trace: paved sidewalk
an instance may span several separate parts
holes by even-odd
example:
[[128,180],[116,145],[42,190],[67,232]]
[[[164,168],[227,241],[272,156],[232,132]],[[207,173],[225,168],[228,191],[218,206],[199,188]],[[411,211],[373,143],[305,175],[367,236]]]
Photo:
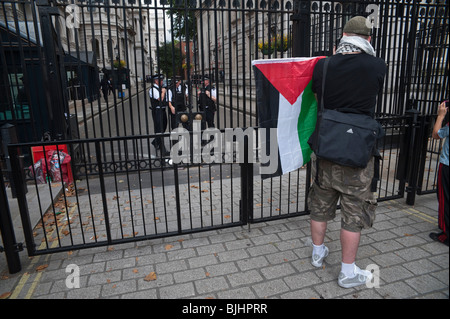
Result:
[[[449,248],[442,244],[434,242],[428,237],[429,232],[437,230],[437,202],[435,194],[417,196],[415,207],[406,205],[404,199],[380,202],[374,228],[363,232],[357,263],[362,268],[372,265],[379,267],[379,288],[360,287],[348,289],[339,288],[337,278],[340,268],[339,216],[329,225],[326,240],[330,253],[322,269],[316,269],[310,264],[311,246],[308,216],[299,217],[251,225],[251,231],[246,227],[235,227],[227,229],[112,246],[46,255],[28,258],[25,251],[21,253],[22,271],[13,275],[9,274],[4,263],[0,263],[0,298],[19,299],[48,299],[139,298],[158,299],[168,298],[261,299],[292,298],[309,299],[313,298],[364,299],[426,298],[449,299]],[[78,265],[80,288],[69,288],[73,273],[67,265]]]

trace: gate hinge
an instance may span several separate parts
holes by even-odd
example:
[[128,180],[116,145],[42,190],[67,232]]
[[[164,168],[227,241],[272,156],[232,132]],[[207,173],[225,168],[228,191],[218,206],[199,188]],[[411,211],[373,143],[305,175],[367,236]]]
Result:
[[24,244],[22,243],[17,243],[15,246],[17,252],[23,251],[24,249]]
[[[24,246],[23,243],[18,243],[14,245],[15,251],[18,252],[22,251],[24,250]],[[5,250],[3,246],[0,246],[0,253],[3,253]]]

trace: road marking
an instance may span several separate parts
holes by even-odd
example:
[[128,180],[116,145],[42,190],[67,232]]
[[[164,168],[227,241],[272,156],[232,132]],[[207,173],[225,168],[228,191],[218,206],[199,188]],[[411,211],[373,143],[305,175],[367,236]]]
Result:
[[[40,260],[40,256],[34,256],[28,267],[26,272],[22,275],[20,280],[18,284],[9,298],[10,299],[14,299],[18,298],[24,287],[27,282],[32,275],[27,271],[31,271],[34,267]],[[38,272],[35,277],[32,283],[25,296],[25,299],[30,299],[32,296],[42,276],[43,272]],[[68,226],[73,213],[77,205],[74,205],[70,211],[68,215],[69,217],[67,221],[67,225],[60,228],[58,233],[58,239],[62,235],[62,231]],[[59,241],[54,241],[50,248],[55,248]],[[45,241],[39,246],[38,250],[45,246]],[[48,254],[43,262],[47,262],[50,256]],[[48,236],[52,235],[56,229],[49,233]]]
[[438,223],[438,219],[434,217],[428,215],[415,209],[411,208],[401,210],[411,215],[419,218],[429,223],[437,225]]
[[31,275],[27,272],[25,272],[21,277],[21,278],[18,284],[9,298],[10,299],[16,299],[19,295],[23,288],[25,284]]

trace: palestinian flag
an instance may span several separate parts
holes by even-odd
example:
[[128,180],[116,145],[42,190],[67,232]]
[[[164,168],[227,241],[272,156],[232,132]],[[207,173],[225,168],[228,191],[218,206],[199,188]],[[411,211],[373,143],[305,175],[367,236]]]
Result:
[[[258,60],[252,61],[256,85],[257,104],[260,128],[266,128],[267,133],[269,128],[276,128],[278,148],[278,169],[273,175],[262,175],[263,178],[285,174],[299,168],[310,161],[311,150],[307,142],[315,128],[317,116],[317,102],[311,87],[313,70],[317,62],[324,57],[314,57],[312,58],[294,58]],[[261,141],[262,151],[269,155],[270,149],[270,135],[266,133],[266,141]],[[262,167],[271,165],[262,163]],[[274,159],[272,154],[269,159]]]

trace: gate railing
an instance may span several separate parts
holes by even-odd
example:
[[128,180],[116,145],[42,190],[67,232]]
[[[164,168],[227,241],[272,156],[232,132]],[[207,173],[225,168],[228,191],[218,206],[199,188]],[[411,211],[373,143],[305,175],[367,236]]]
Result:
[[[147,152],[155,135],[13,144],[8,145],[17,199],[25,237],[25,246],[30,256],[79,249],[199,232],[309,214],[306,201],[311,179],[310,165],[282,176],[262,179],[259,174],[259,161],[250,160],[247,136],[243,139],[245,156],[242,163],[231,162],[174,164],[167,158],[160,158],[162,165],[154,165]],[[411,145],[419,144],[411,138],[424,135],[416,132],[421,126],[413,121],[414,115],[399,117],[386,117],[379,119],[388,134],[378,145],[382,158],[378,188],[378,201],[403,197],[408,176],[418,165],[409,162]],[[33,165],[30,169],[34,179],[28,186],[38,200],[29,206],[25,190],[26,184],[20,157],[28,149],[36,158],[43,154],[53,155],[53,161],[44,161],[41,167]],[[5,250],[8,246],[14,255],[23,245],[4,237]],[[64,160],[76,146],[81,154],[76,163]],[[8,217],[9,209],[2,210],[2,217]],[[49,178],[45,178],[46,171]]]

